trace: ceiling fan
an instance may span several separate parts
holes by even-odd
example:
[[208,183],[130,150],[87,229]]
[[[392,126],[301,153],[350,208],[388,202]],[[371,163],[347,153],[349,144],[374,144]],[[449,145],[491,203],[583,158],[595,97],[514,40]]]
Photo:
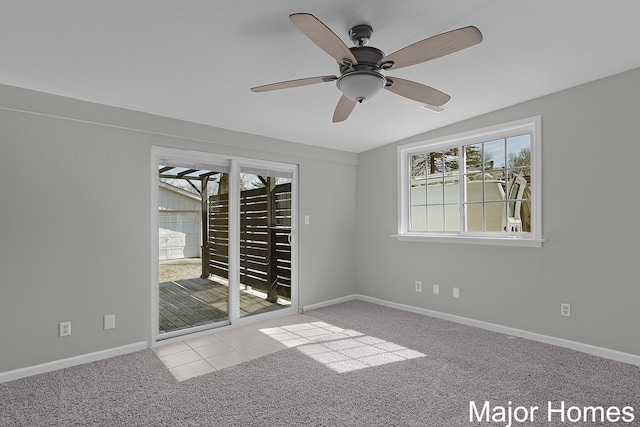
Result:
[[476,27],[470,26],[439,34],[415,43],[386,56],[381,50],[367,45],[373,32],[372,27],[364,24],[354,26],[349,32],[350,39],[356,46],[350,48],[333,32],[324,24],[310,13],[297,13],[289,16],[290,20],[310,39],[338,62],[340,75],[329,75],[285,81],[251,88],[253,92],[261,92],[335,81],[342,95],[334,111],[333,123],[346,120],[354,109],[355,105],[371,98],[383,88],[398,95],[432,106],[441,106],[449,100],[450,96],[426,85],[392,76],[386,76],[381,72],[417,64],[441,57],[480,43],[483,35]]

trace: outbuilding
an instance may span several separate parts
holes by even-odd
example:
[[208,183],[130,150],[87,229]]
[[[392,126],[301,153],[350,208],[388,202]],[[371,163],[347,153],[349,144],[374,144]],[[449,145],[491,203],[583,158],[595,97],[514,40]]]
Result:
[[159,207],[159,260],[165,260],[189,258],[200,258],[201,233],[200,221],[201,209],[201,201],[199,196],[188,191],[164,182],[160,182],[158,195]]

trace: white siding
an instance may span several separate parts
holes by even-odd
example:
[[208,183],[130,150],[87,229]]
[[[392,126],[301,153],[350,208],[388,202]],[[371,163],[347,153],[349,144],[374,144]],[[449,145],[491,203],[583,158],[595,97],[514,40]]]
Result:
[[200,256],[200,243],[199,234],[200,226],[198,213],[188,212],[159,212],[159,259],[164,260],[171,259],[192,258]]
[[199,200],[191,198],[177,192],[172,191],[160,186],[158,195],[159,207],[160,211],[166,210],[181,211],[192,211],[199,212],[200,210],[201,204]]
[[201,204],[199,200],[160,186],[158,195],[159,211],[159,260],[190,258],[200,258],[200,248],[201,244],[200,233],[200,212]]

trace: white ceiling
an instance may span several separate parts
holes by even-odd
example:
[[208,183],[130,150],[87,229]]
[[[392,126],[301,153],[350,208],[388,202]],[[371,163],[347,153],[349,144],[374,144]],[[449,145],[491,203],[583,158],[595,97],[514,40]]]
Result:
[[[517,0],[405,0],[401,1],[363,0],[238,0],[108,0],[0,0],[0,83],[250,133],[313,145],[360,152],[517,103],[640,66],[637,25],[640,14],[640,2],[636,0]],[[289,13],[311,12],[351,46],[347,33],[354,24],[367,23],[375,28],[370,44],[389,54],[405,46],[438,33],[473,24],[485,35],[482,43],[443,58],[398,70],[390,74],[432,86],[452,96],[445,112],[437,114],[421,108],[421,104],[384,91],[357,107],[346,122],[335,124],[330,121],[340,94],[334,82],[263,93],[251,93],[250,87],[286,80],[339,73],[336,62],[316,46],[289,21]],[[608,102],[597,98],[594,108]]]

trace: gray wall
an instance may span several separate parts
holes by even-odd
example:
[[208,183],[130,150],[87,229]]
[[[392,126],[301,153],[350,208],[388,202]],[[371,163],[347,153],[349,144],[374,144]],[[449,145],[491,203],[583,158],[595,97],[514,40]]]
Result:
[[[357,182],[357,292],[369,296],[634,354],[640,356],[640,288],[637,276],[640,199],[637,194],[640,169],[640,125],[638,103],[640,96],[640,68],[574,88],[363,153],[359,156]],[[541,248],[520,248],[476,245],[400,242],[391,237],[397,230],[397,178],[396,147],[400,144],[457,133],[542,114],[543,144],[543,234],[548,239]],[[572,318],[560,317],[560,302],[571,303]],[[414,292],[414,280],[423,280],[423,293]],[[440,296],[432,295],[430,286],[435,283],[440,284]],[[452,299],[452,287],[460,287],[461,299]]]
[[[356,293],[640,355],[640,319],[636,245],[640,238],[637,216],[640,205],[635,193],[638,182],[640,69],[614,76],[399,142],[404,143],[442,136],[541,114],[543,131],[543,204],[545,244],[541,249],[470,245],[399,242],[390,236],[396,233],[397,211],[396,143],[357,155],[264,138],[0,85],[0,372],[149,340],[151,327],[151,184],[151,144],[155,144],[223,154],[300,164],[300,216],[311,215],[311,225],[300,224],[299,239],[300,305],[308,305]],[[65,320],[73,321],[72,337],[58,338],[57,324]],[[117,329],[102,331],[102,315],[116,313]],[[559,317],[560,302],[572,303],[572,318]],[[413,280],[423,280],[424,292],[418,295],[413,289]],[[431,283],[441,284],[440,297],[430,294]],[[451,298],[451,287],[460,287],[461,299]]]
[[[300,304],[307,305],[355,293],[355,184],[357,155],[249,135],[0,85],[0,372],[7,371],[149,340],[151,328],[151,227],[151,145],[156,144],[222,154],[299,164],[299,206],[301,215],[311,215],[312,223],[299,229],[299,268]],[[58,322],[72,320],[72,337],[58,338]],[[102,316],[116,313],[116,330],[102,331]]]

